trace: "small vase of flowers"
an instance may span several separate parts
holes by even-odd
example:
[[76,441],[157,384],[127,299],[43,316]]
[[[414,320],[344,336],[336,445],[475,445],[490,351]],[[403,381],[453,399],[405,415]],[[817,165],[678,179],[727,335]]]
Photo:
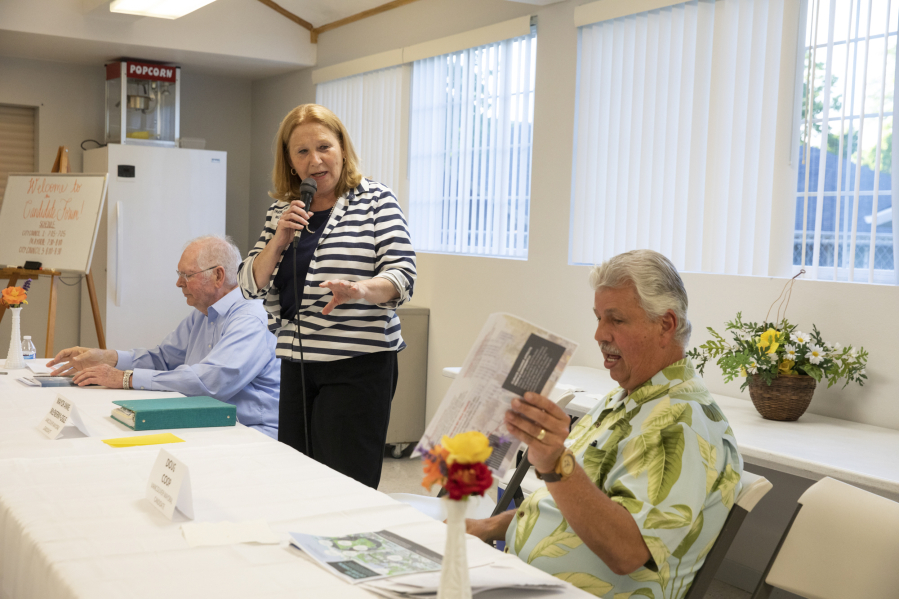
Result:
[[486,463],[493,450],[486,436],[476,430],[457,434],[451,438],[444,436],[441,442],[423,453],[424,473],[423,486],[430,490],[434,484],[440,484],[446,492],[442,498],[447,514],[447,535],[437,599],[470,599],[472,595],[469,577],[465,538],[466,532],[465,517],[468,500],[471,495],[482,495],[492,486],[493,476]]
[[11,286],[3,289],[0,293],[0,303],[9,308],[12,315],[12,326],[10,343],[5,364],[6,369],[16,369],[25,368],[26,364],[23,357],[21,345],[21,331],[20,318],[23,305],[27,305],[27,293],[33,280],[27,279],[21,288]]
[[707,361],[715,358],[728,383],[738,377],[745,378],[740,390],[749,387],[750,396],[756,408],[764,418],[775,420],[797,420],[809,405],[817,383],[827,379],[828,388],[844,380],[843,388],[851,382],[864,386],[868,353],[861,347],[843,346],[839,343],[827,344],[814,324],[811,334],[806,334],[785,319],[776,324],[768,323],[743,322],[741,312],[734,320],[726,323],[726,332],[730,332],[731,342],[709,327],[713,339],[687,353],[702,375]]

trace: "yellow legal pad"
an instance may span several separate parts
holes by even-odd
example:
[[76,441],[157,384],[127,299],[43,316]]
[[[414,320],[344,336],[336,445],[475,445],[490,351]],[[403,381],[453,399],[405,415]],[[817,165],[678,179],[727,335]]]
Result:
[[184,442],[184,440],[171,433],[164,433],[162,434],[144,435],[103,440],[103,442],[113,447],[128,447],[173,443]]

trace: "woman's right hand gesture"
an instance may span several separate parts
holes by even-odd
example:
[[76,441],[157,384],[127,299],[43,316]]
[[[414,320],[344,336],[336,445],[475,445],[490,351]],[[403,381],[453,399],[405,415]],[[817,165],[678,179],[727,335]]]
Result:
[[282,212],[272,241],[276,246],[282,250],[292,243],[295,237],[296,232],[305,228],[312,213],[306,212],[304,202],[297,200],[293,200],[287,209]]

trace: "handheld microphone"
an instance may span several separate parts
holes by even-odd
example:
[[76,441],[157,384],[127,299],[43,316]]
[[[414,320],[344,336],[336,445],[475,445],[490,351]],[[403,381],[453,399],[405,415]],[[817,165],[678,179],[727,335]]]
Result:
[[[308,177],[301,182],[299,192],[300,190],[300,198],[304,205],[304,209],[308,212],[311,206],[313,197],[317,190],[317,183],[314,178]],[[294,245],[298,244],[302,230],[297,230],[295,234]]]

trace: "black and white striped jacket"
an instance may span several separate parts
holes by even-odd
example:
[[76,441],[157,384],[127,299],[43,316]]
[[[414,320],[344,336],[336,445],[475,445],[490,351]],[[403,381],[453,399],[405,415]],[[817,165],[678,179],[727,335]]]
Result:
[[[416,262],[406,221],[394,194],[388,187],[364,178],[358,186],[338,199],[315,250],[303,289],[300,316],[303,350],[307,362],[326,362],[369,353],[402,349],[405,345],[401,337],[400,322],[394,310],[411,297],[416,276]],[[239,268],[239,284],[244,296],[251,299],[262,299],[269,318],[269,327],[278,337],[276,356],[296,361],[300,360],[299,346],[294,341],[296,321],[282,321],[279,289],[272,284],[280,266],[280,259],[267,285],[261,289],[257,287],[253,275],[253,261],[274,235],[281,214],[290,204],[278,201],[269,208],[261,237]],[[386,304],[375,305],[361,300],[352,300],[338,306],[326,317],[320,312],[332,297],[330,290],[317,286],[322,282],[333,279],[360,281],[379,276],[389,280],[399,292],[399,297]]]

